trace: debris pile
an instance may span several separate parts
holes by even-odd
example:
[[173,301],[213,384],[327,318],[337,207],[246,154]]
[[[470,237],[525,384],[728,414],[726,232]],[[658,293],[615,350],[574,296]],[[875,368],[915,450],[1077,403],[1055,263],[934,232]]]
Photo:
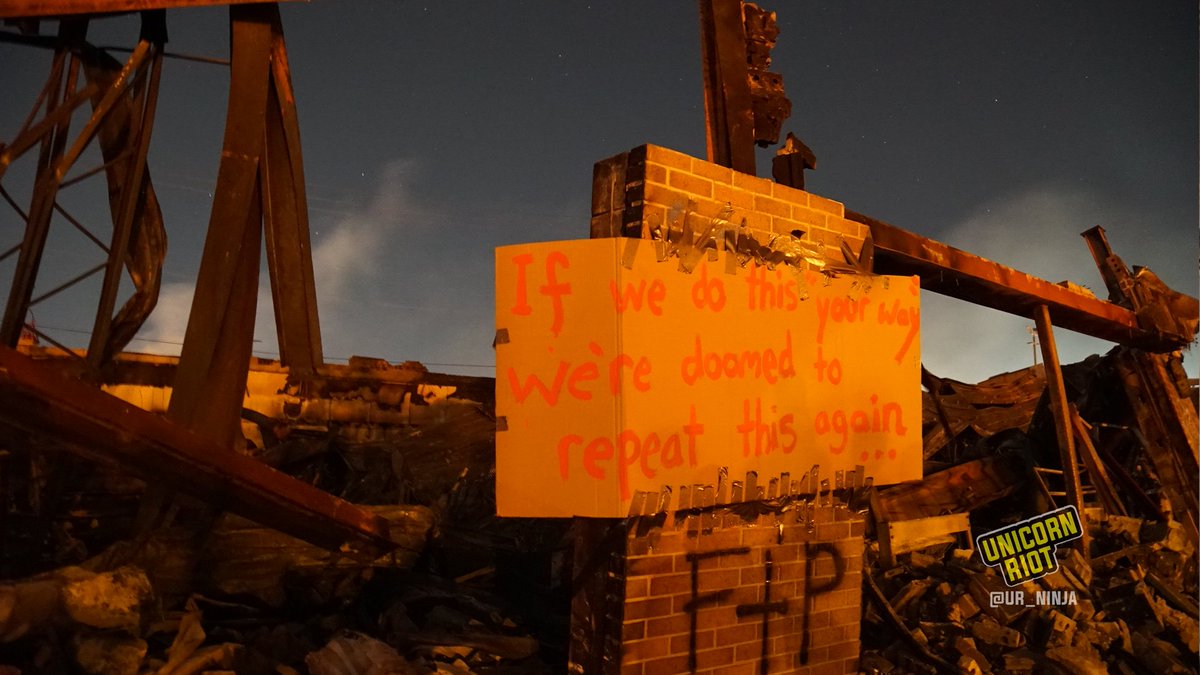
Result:
[[1168,387],[1153,391],[1153,377],[1130,377],[1130,364],[1139,360],[1163,362],[1162,374],[1173,372],[1169,359],[1140,355],[1119,348],[1107,355],[1063,368],[1079,450],[1084,502],[1079,512],[1088,536],[1057,544],[1057,570],[1010,586],[1000,568],[986,565],[977,547],[977,537],[1067,505],[1063,467],[1055,443],[1055,420],[1049,409],[1040,365],[970,386],[925,374],[925,481],[879,490],[872,498],[874,541],[869,540],[866,561],[862,671],[874,673],[967,672],[1164,673],[1195,672],[1200,641],[1197,605],[1196,529],[1189,525],[1190,505],[1168,490],[1172,477],[1160,475],[1163,465],[1184,463],[1193,452],[1185,445],[1157,445],[1144,426],[1176,400],[1184,400],[1195,414],[1191,387],[1160,377]]
[[[219,671],[321,675],[519,673],[560,672],[567,660],[572,554],[568,520],[496,518],[493,415],[486,395],[494,384],[482,378],[402,392],[397,386],[358,376],[356,381],[330,381],[296,406],[291,390],[281,393],[278,414],[244,411],[248,455],[312,487],[347,500],[386,523],[396,550],[370,561],[314,545],[188,496],[159,496],[117,466],[93,464],[11,429],[0,436],[3,516],[0,527],[0,615],[0,673],[182,674]],[[1195,391],[1175,359],[1121,349],[1062,369],[1069,405],[1066,419],[1051,411],[1043,367],[1035,367],[970,386],[924,373],[924,481],[867,490],[855,502],[870,509],[863,593],[862,670],[876,673],[934,672],[1192,673],[1198,655],[1195,433]],[[1011,587],[976,551],[976,537],[1070,505],[1066,483],[1078,479],[1082,487],[1078,514],[1084,536],[1057,544],[1058,570]],[[1056,444],[1065,423],[1077,442],[1079,467],[1064,467]]]
[[[0,541],[0,597],[0,673],[182,674],[212,672],[336,675],[524,672],[552,672],[548,663],[565,662],[568,603],[560,561],[566,560],[565,523],[494,518],[494,421],[490,409],[491,379],[464,378],[453,387],[432,388],[416,408],[390,407],[396,420],[377,414],[382,386],[359,384],[324,398],[368,413],[334,421],[301,411],[291,420],[244,410],[245,454],[332,495],[345,498],[386,522],[394,550],[372,561],[317,546],[187,496],[172,494],[156,505],[147,486],[116,467],[92,464],[70,453],[48,452],[18,432],[0,436],[0,492],[4,499]],[[347,383],[325,382],[325,390]]]
[[[1174,522],[1164,525],[1115,515],[1091,529],[1098,549],[1117,548],[1088,562],[1076,548],[1067,549],[1056,572],[1011,588],[993,568],[983,566],[974,550],[947,545],[930,551],[905,553],[895,568],[873,570],[866,612],[865,650],[862,667],[867,672],[936,672],[947,668],[971,673],[1044,671],[1048,667],[1071,673],[1144,672],[1145,667],[1161,673],[1194,672],[1198,645],[1195,575],[1187,576],[1180,560],[1194,559],[1195,551]],[[906,642],[889,645],[871,644],[871,637],[900,633]]]

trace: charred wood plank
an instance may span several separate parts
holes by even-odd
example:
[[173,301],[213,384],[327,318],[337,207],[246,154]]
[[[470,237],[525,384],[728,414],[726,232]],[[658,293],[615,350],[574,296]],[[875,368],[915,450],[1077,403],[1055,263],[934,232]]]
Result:
[[1023,461],[1016,456],[1006,455],[970,461],[927,476],[924,480],[901,484],[885,490],[876,491],[871,504],[877,519],[886,522],[935,516],[950,512],[967,512],[1010,493],[1023,483],[1027,475]]
[[878,527],[880,558],[884,566],[889,568],[896,566],[896,556],[941,544],[954,542],[960,533],[967,533],[966,540],[970,541],[970,529],[969,514],[965,512],[907,520],[878,523]]

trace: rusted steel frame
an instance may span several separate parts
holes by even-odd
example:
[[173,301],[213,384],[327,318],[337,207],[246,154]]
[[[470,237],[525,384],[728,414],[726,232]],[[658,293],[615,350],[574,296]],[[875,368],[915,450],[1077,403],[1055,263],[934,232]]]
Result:
[[270,468],[253,459],[228,450],[161,417],[135,407],[78,380],[60,374],[11,349],[0,347],[0,421],[64,445],[68,450],[93,460],[117,465],[155,483],[185,492],[203,501],[325,548],[350,552],[371,560],[393,547],[384,519]]
[[1034,315],[1042,353],[1049,399],[1049,405],[1055,424],[1055,431],[1061,460],[1067,500],[1076,507],[1081,523],[1081,538],[1074,544],[1087,559],[1089,555],[1090,537],[1087,530],[1087,517],[1082,495],[1082,491],[1070,418],[1071,414],[1057,352],[1049,310],[1045,305],[1039,305]]
[[229,456],[240,434],[240,416],[252,348],[262,230],[260,168],[263,149],[273,21],[279,14],[274,4],[230,6],[232,66],[224,140],[210,222],[167,417],[224,449]]
[[0,19],[35,17],[51,17],[78,14],[101,14],[182,8],[231,5],[261,2],[261,0],[0,0]]
[[106,269],[88,350],[88,364],[97,371],[111,360],[113,351],[125,345],[115,345],[112,339],[113,313],[139,204],[144,198],[146,162],[152,132],[162,65],[161,47],[165,37],[165,18],[161,11],[142,13],[142,35],[138,48],[146,42],[149,52],[149,74],[147,80],[134,99],[133,118],[129,121],[133,135],[128,144],[135,149],[129,158],[122,182],[118,208],[114,212],[112,237]]
[[95,93],[95,86],[87,85],[82,89],[71,94],[51,112],[32,126],[22,131],[11,143],[0,150],[0,177],[1,179],[13,161],[22,155],[65,120],[69,120],[75,109]]
[[81,364],[86,365],[85,357],[77,352],[65,346],[45,333],[39,330],[31,324],[27,323],[23,326],[39,338],[47,342],[60,350],[76,361]]
[[[188,54],[163,50],[161,53],[164,58],[176,59],[181,60],[212,65],[229,66],[231,60],[217,57],[211,57]],[[118,46],[105,45],[103,46],[97,46],[97,49],[105,51],[120,52],[128,53],[132,51],[130,48]]]
[[128,158],[129,152],[128,150],[110,160],[106,161],[102,164],[86,171],[70,179],[60,182],[60,190],[70,187],[99,173],[108,170],[119,162],[125,161]]
[[[0,31],[0,41],[46,49],[54,49],[55,45],[52,37],[37,35],[26,35]],[[174,59],[212,65],[229,66],[230,62],[228,59],[175,52],[163,49],[161,53],[164,59]],[[133,48],[114,45],[96,45],[90,49],[105,52],[132,53]],[[18,133],[24,132],[31,120],[27,120]],[[153,11],[153,8],[144,8],[144,11]],[[35,102],[35,108],[39,104]]]
[[1174,350],[1187,343],[1187,338],[1139,328],[1135,314],[1123,307],[1075,292],[1058,285],[847,209],[845,217],[869,226],[875,247],[875,271],[881,274],[920,275],[922,288],[1028,318],[1034,316],[1039,306],[1046,305],[1056,326],[1122,344],[1158,352]]
[[712,0],[699,0],[702,73],[706,132],[706,157],[709,162],[729,166],[727,128],[725,124],[725,100],[720,95],[719,67],[715,43],[717,31],[715,26]]
[[108,114],[127,93],[131,87],[136,86],[143,72],[142,67],[150,52],[150,42],[141,41],[126,62],[113,86],[106,91],[100,103],[96,105],[90,118],[68,152],[59,162],[55,169],[56,182],[61,183],[67,173],[95,136]]
[[1110,294],[1110,300],[1114,302],[1128,302],[1134,309],[1138,308],[1140,298],[1136,297],[1133,277],[1120,257],[1116,256],[1108,242],[1104,229],[1098,225],[1081,233]]
[[54,205],[54,209],[61,215],[74,227],[86,237],[94,243],[103,251],[107,254],[110,249],[97,237],[71,214],[64,209],[57,201]]
[[272,20],[271,73],[265,121],[264,161],[259,169],[263,187],[264,227],[267,258],[281,362],[299,377],[315,374],[323,364],[322,345],[316,296],[299,128],[282,26],[277,13]]
[[[146,102],[143,96],[154,91],[151,81],[160,77],[154,69],[161,66],[162,46],[166,38],[165,15],[161,12],[142,13],[142,29],[140,38],[151,42],[151,54],[140,76],[137,96],[123,96],[109,111],[96,133],[96,143],[105,162],[103,166],[108,187],[109,205],[114,235],[128,229],[127,244],[117,260],[133,283],[133,291],[112,319],[111,327],[107,331],[107,345],[101,352],[92,352],[98,364],[108,365],[108,356],[122,349],[136,334],[157,303],[162,267],[166,252],[166,234],[148,166],[143,165],[140,180],[132,176],[136,166],[135,154],[145,158],[148,151],[138,140],[143,125],[138,117]],[[122,64],[102,50],[89,48],[80,52],[88,81],[97,85],[101,92],[92,98],[93,109],[104,103],[104,96],[121,78]],[[132,208],[132,219],[128,228],[121,227],[123,209]],[[134,198],[131,208],[125,201]]]
[[748,65],[742,0],[699,0],[705,108],[707,156],[708,161],[751,175],[755,175],[754,133],[752,105],[748,75]]
[[104,269],[106,265],[102,263],[94,267],[61,284],[53,289],[31,299],[29,306],[32,307],[49,298],[77,284]]
[[[15,347],[22,331],[45,246],[57,191],[56,166],[61,158],[69,131],[70,119],[69,115],[59,121],[52,132],[42,137],[34,187],[34,194],[3,317],[0,321],[0,345]],[[63,100],[66,92],[73,92],[80,65],[69,51],[71,44],[82,41],[86,28],[86,22],[63,21],[59,29],[59,47],[56,52],[47,85],[45,104],[47,116],[52,115]],[[63,81],[64,67],[67,71],[65,85]]]

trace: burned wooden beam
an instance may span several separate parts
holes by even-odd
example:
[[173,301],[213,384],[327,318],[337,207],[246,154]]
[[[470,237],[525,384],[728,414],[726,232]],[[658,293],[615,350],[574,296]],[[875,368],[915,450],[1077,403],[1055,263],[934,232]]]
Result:
[[1197,420],[1195,410],[1167,384],[1163,370],[1162,357],[1129,350],[1121,353],[1116,360],[1117,373],[1130,405],[1132,416],[1141,432],[1141,443],[1152,465],[1175,518],[1186,525],[1185,529],[1194,545],[1200,544],[1198,525],[1200,518],[1200,503],[1197,499],[1197,477],[1200,473],[1197,461]]
[[0,424],[34,433],[88,459],[119,466],[147,480],[189,494],[209,504],[239,514],[313,544],[371,558],[393,548],[385,520],[358,507],[272,469],[263,464],[203,438],[166,419],[133,406],[77,380],[65,376],[9,348],[0,348]]
[[872,511],[879,520],[886,522],[917,519],[956,512],[968,512],[1011,493],[1030,475],[1023,460],[1015,455],[997,455],[969,461],[926,476],[924,480],[905,483],[872,493]]
[[880,274],[919,275],[922,288],[1031,319],[1040,305],[1045,305],[1055,326],[1153,352],[1169,352],[1186,345],[1192,337],[1140,327],[1137,315],[1128,309],[1061,286],[847,209],[846,218],[869,226],[875,246],[875,272]]
[[1050,408],[1053,416],[1068,502],[1076,507],[1083,526],[1081,535],[1076,544],[1086,558],[1089,553],[1089,538],[1073,433],[1070,418],[1070,409],[1059,361],[1049,311],[1045,305],[1040,305],[1034,315],[1045,369]]
[[700,0],[701,46],[705,102],[708,161],[751,175],[755,175],[754,134],[755,126],[752,105],[751,89],[748,74],[749,67],[742,0]]

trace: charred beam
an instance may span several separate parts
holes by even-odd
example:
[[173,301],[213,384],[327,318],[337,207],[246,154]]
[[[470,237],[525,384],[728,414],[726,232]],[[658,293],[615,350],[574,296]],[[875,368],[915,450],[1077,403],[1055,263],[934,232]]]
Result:
[[701,40],[706,121],[707,160],[755,176],[754,125],[751,91],[748,75],[748,59],[742,0],[700,0]]
[[86,21],[63,21],[59,28],[59,40],[50,75],[44,90],[46,118],[57,117],[56,124],[41,137],[33,203],[30,210],[3,318],[0,322],[0,344],[15,347],[18,342],[30,304],[47,238],[57,191],[63,175],[56,170],[62,164],[71,120],[69,114],[58,118],[55,111],[63,104],[72,105],[77,102],[73,96],[80,65],[70,51],[70,47],[83,41],[86,31]]
[[268,92],[264,153],[259,169],[263,187],[263,216],[267,258],[281,361],[296,375],[314,375],[323,364],[323,359],[315,285],[298,120],[281,23],[272,21],[271,82]]
[[[146,162],[153,125],[162,66],[162,45],[167,40],[164,11],[142,13],[142,41],[150,44],[149,73],[132,102],[123,96],[110,113],[109,125],[99,128],[101,150],[108,162],[125,153],[112,138],[123,136],[131,151],[126,162],[115,162],[107,173],[112,197],[113,229],[106,270],[88,352],[88,361],[96,371],[111,361],[112,355],[124,348],[137,332],[157,302],[161,269],[166,250],[166,238]],[[123,273],[127,268],[137,290],[115,319],[112,315]],[[90,80],[98,69],[92,68],[87,72]]]
[[273,24],[278,23],[278,9],[271,4],[230,8],[232,66],[224,142],[209,225],[168,415],[174,421],[231,449],[239,435],[239,419],[251,353],[257,300],[259,255],[262,244],[262,185],[259,172],[264,148]]
[[921,288],[1028,318],[1035,318],[1038,306],[1045,305],[1054,324],[1059,327],[1126,345],[1157,352],[1173,351],[1188,343],[1191,337],[1141,328],[1134,312],[1122,307],[1041,279],[847,209],[846,217],[869,226],[875,246],[875,273],[921,276]]
[[49,17],[80,14],[103,14],[149,10],[230,5],[257,2],[261,0],[0,0],[0,18],[4,19],[34,17]]
[[1046,306],[1038,306],[1035,318],[1045,371],[1050,408],[1053,417],[1068,501],[1076,507],[1083,526],[1081,536],[1075,544],[1086,558],[1089,554],[1089,534],[1087,530],[1087,516],[1084,503],[1074,440],[1070,418],[1071,414],[1057,351],[1050,315]]
[[168,420],[133,406],[5,347],[0,347],[0,423],[37,434],[89,459],[120,466],[149,481],[185,492],[211,505],[234,512],[313,544],[372,558],[393,548],[386,522],[378,516],[274,470],[257,461],[205,439]]

